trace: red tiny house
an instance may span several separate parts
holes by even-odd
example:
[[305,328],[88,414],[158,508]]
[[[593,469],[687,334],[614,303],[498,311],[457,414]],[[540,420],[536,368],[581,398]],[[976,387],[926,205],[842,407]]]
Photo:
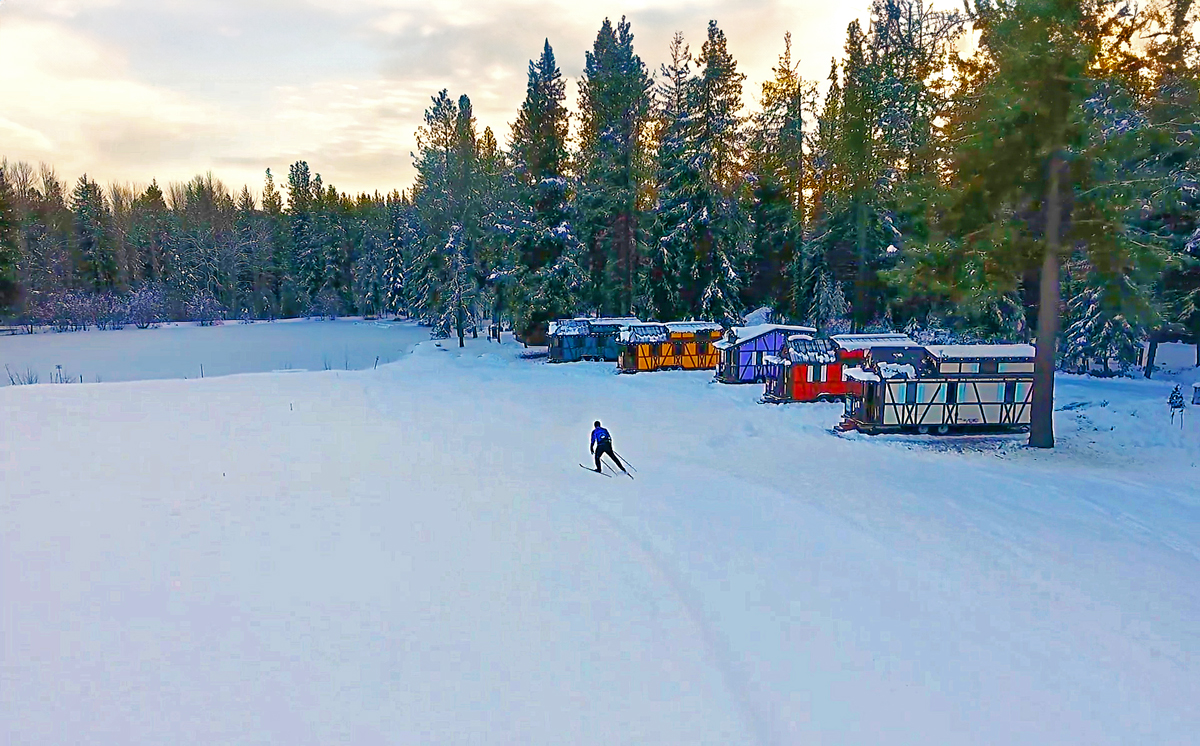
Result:
[[780,355],[770,360],[773,364],[766,381],[763,400],[771,403],[808,402],[843,399],[850,396],[862,396],[862,383],[846,378],[845,369],[861,365],[867,352],[874,345],[916,345],[909,337],[897,334],[846,334],[824,339],[814,339],[805,335],[793,335]]

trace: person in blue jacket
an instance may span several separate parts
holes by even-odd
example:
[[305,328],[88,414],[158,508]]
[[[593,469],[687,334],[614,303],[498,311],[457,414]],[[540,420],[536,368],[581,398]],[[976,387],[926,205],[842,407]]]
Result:
[[590,449],[595,458],[595,472],[601,472],[601,456],[607,454],[623,472],[627,471],[613,450],[611,434],[602,427],[600,421],[595,421],[591,437]]

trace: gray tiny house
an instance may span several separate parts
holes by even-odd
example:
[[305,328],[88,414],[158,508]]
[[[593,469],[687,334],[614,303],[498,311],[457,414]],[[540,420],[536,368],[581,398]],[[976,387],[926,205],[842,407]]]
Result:
[[863,366],[847,370],[847,377],[860,383],[862,393],[849,399],[840,429],[853,429],[866,433],[907,432],[948,434],[987,431],[1026,430],[1030,423],[1033,385],[1034,349],[1031,345],[936,345],[923,348],[877,348],[869,351]]

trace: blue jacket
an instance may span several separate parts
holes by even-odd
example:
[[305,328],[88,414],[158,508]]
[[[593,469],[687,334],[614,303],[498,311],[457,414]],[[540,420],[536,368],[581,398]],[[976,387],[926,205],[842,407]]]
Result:
[[608,431],[605,428],[600,427],[593,429],[591,436],[591,447],[594,448],[599,443],[604,443],[611,442],[611,437]]

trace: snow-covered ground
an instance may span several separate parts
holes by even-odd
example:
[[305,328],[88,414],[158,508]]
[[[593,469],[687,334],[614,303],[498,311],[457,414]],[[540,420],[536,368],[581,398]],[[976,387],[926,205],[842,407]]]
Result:
[[247,324],[232,322],[205,328],[192,323],[170,324],[142,331],[131,326],[118,330],[0,336],[0,386],[10,384],[8,371],[23,381],[31,371],[42,384],[55,380],[57,376],[78,381],[82,374],[85,383],[140,380],[196,378],[210,376],[282,370],[359,370],[373,367],[377,356],[381,365],[396,360],[416,343],[429,338],[428,330],[411,324],[355,319],[317,321],[301,319]]
[[[240,375],[216,379],[5,388],[0,397],[0,701],[0,743],[27,744],[412,744],[660,744],[1195,743],[1200,723],[1200,411],[1172,428],[1166,406],[1171,381],[1060,379],[1059,450],[1025,450],[1020,436],[953,439],[834,436],[838,405],[759,406],[760,388],[713,385],[705,373],[612,374],[612,364],[547,365],[480,339],[461,352],[424,341],[398,362],[375,371]],[[616,449],[639,469],[634,481],[583,472],[590,423],[598,417],[614,432]]]

